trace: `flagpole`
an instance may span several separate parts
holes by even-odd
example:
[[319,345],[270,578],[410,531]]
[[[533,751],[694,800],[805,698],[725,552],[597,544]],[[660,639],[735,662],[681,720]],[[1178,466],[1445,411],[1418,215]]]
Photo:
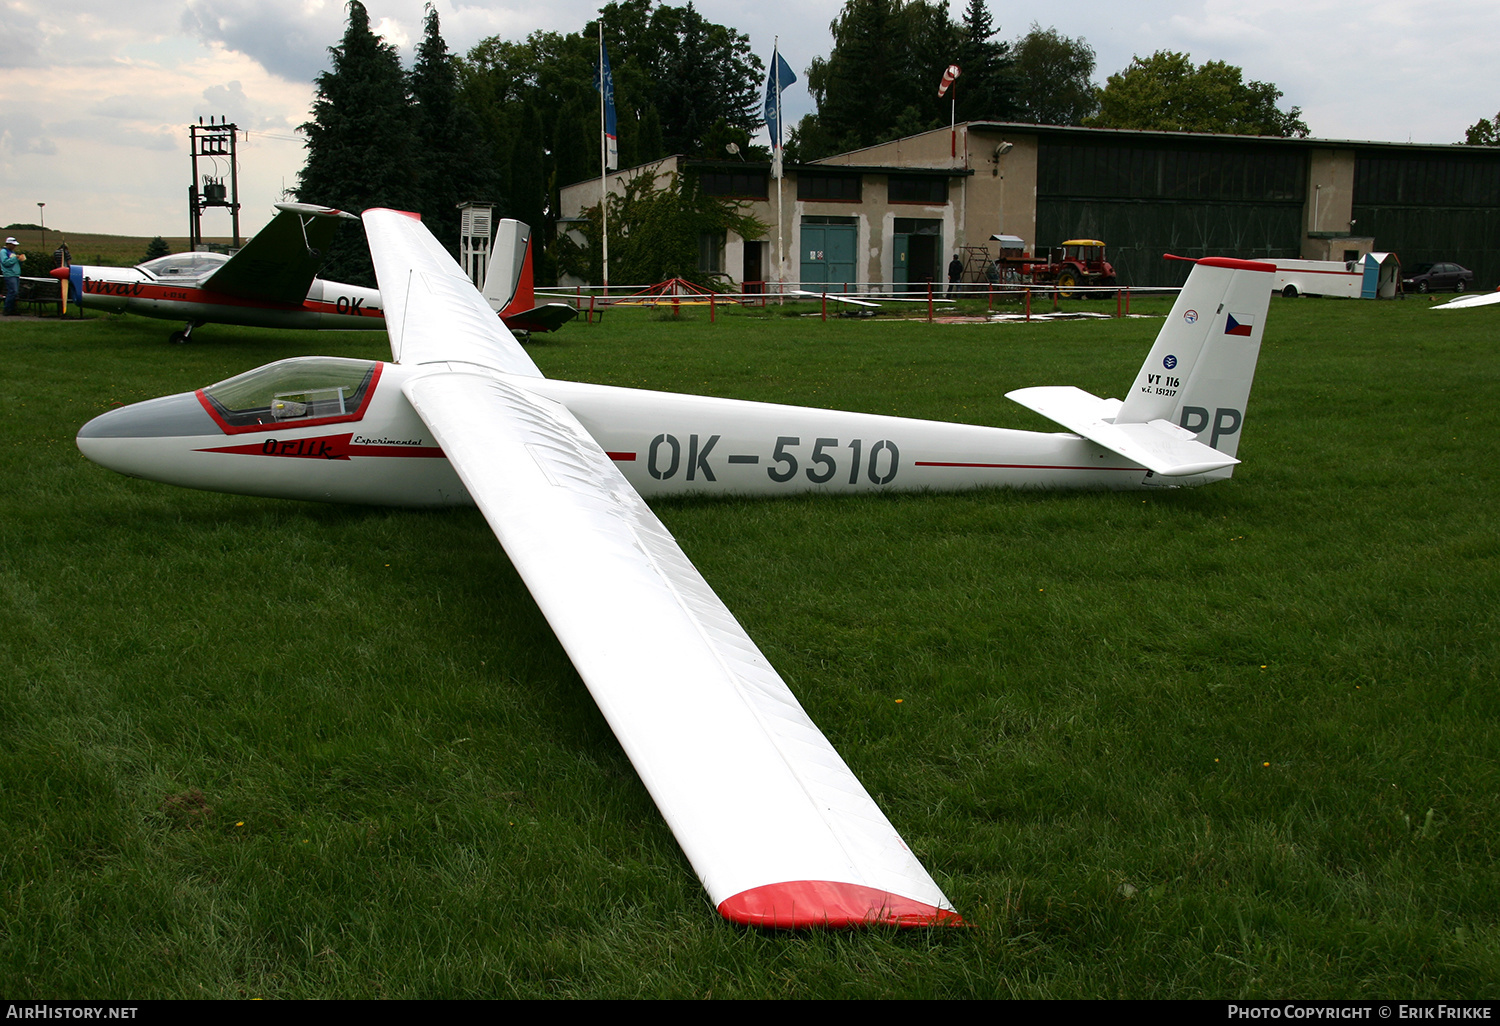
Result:
[[603,19],[599,19],[599,64],[601,169],[601,227],[602,249],[602,281],[605,299],[607,297],[609,284],[608,253],[607,211],[608,187],[607,183],[608,167],[608,159],[605,104],[607,87],[604,60]]
[[781,146],[782,118],[779,47],[779,35],[774,37],[773,48],[772,73],[776,96],[776,123],[777,137],[773,142],[773,162],[777,180],[777,228],[779,293],[785,295],[786,274],[784,250],[783,190],[784,170],[784,159]]

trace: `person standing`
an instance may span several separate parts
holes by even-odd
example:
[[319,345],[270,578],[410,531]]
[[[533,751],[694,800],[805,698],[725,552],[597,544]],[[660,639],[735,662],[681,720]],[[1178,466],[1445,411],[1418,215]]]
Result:
[[952,294],[957,292],[957,286],[961,281],[964,269],[964,264],[959,254],[955,253],[953,258],[948,267],[948,292]]
[[4,291],[3,316],[15,316],[20,283],[21,265],[26,255],[18,253],[19,242],[13,237],[8,237],[0,251],[0,277],[3,277]]

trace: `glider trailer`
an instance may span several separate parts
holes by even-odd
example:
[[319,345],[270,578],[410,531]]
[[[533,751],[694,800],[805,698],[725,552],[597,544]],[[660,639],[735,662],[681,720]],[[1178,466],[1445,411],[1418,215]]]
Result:
[[1199,259],[1125,400],[1101,399],[1071,387],[1025,388],[1009,395],[1067,429],[1056,433],[1030,432],[547,380],[420,221],[399,212],[371,209],[363,216],[386,306],[392,363],[312,357],[281,361],[203,388],[106,412],[81,428],[77,444],[87,457],[121,473],[194,488],[297,499],[407,506],[477,505],[513,561],[723,917],[767,927],[958,924],[958,913],[744,630],[642,499],[697,492],[743,496],[1017,487],[1124,489],[1204,484],[1231,476],[1270,296],[1272,265],[1220,258]]

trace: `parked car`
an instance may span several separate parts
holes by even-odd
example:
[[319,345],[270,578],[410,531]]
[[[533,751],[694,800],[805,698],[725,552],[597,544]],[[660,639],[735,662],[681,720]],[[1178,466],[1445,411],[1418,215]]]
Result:
[[1402,274],[1403,291],[1425,293],[1443,291],[1465,292],[1473,287],[1474,278],[1473,272],[1455,263],[1418,263]]

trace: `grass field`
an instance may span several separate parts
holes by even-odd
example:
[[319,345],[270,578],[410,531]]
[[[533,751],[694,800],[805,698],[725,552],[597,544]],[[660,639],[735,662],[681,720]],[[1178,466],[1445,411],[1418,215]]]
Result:
[[[5,236],[14,236],[19,244],[19,250],[28,256],[26,274],[42,276],[51,265],[51,254],[63,240],[67,241],[73,263],[101,266],[133,266],[141,261],[152,238],[88,233],[63,232],[50,228],[44,233],[35,229],[19,229],[4,231]],[[165,237],[170,252],[183,252],[189,249],[187,237]],[[227,237],[208,237],[205,242],[226,245],[232,241]]]
[[[1234,479],[1195,491],[1105,494],[998,493],[662,503],[657,511],[969,922],[969,929],[768,935],[723,923],[482,518],[474,511],[419,513],[219,496],[123,478],[86,462],[72,443],[79,424],[114,405],[200,386],[272,359],[312,352],[378,358],[379,335],[202,328],[191,346],[167,346],[164,323],[124,317],[0,326],[6,364],[0,391],[0,992],[15,997],[1470,997],[1500,994],[1499,551],[1494,450],[1500,431],[1500,311],[1434,314],[1424,302],[1274,301]],[[1046,430],[1044,421],[1002,397],[1014,387],[1061,383],[1119,396],[1143,360],[1160,320],[961,326],[744,316],[671,320],[616,309],[601,326],[571,325],[531,353],[549,376]]]

